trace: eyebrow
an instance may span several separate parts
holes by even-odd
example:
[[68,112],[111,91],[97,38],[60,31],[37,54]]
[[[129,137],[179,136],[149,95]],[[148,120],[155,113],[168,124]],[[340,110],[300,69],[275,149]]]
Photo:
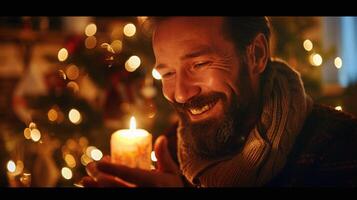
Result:
[[[213,52],[212,48],[205,46],[201,46],[203,47],[196,48],[191,52],[180,57],[180,60],[185,60],[198,57],[204,55],[211,54]],[[164,64],[158,64],[153,67],[157,70],[167,67],[166,66],[165,64]]]
[[213,52],[212,48],[210,48],[206,46],[199,48],[187,54],[180,57],[181,61],[182,60],[198,57],[204,55],[211,54]]

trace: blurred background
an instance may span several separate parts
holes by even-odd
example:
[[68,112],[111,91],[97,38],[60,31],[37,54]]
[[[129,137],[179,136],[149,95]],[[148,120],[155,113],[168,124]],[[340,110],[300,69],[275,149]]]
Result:
[[[73,187],[85,173],[85,165],[94,160],[99,160],[102,156],[110,153],[110,135],[117,130],[129,128],[129,118],[135,116],[138,128],[145,129],[151,133],[154,139],[176,122],[177,117],[162,95],[161,90],[160,75],[153,70],[154,60],[151,44],[152,25],[149,17],[142,16],[136,17],[27,17],[0,17],[0,177],[0,186],[45,187]],[[357,115],[357,33],[357,17],[271,17],[273,32],[271,47],[274,57],[279,57],[285,60],[301,74],[307,91],[315,101]]]

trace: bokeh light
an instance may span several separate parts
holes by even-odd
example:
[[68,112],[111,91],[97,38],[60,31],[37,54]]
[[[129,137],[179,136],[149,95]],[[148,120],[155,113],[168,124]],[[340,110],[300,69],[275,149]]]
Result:
[[63,177],[64,178],[68,180],[72,178],[73,175],[71,169],[67,167],[63,167],[61,170],[61,173]]
[[85,29],[85,35],[89,37],[95,35],[97,31],[97,26],[93,23],[89,24],[88,24]]
[[303,42],[303,46],[306,51],[311,51],[313,48],[313,43],[308,39],[307,39]]
[[66,48],[63,48],[59,50],[58,55],[58,60],[62,62],[66,60],[68,57],[68,52]]
[[73,123],[75,124],[79,124],[81,121],[81,115],[79,111],[77,109],[73,108],[69,111],[68,116],[69,120]]
[[123,31],[125,36],[130,37],[134,36],[136,32],[136,26],[134,24],[130,23],[128,25],[127,23],[124,27]]

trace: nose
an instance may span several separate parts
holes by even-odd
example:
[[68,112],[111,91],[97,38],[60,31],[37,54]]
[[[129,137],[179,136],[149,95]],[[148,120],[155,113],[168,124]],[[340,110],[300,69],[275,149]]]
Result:
[[177,74],[176,79],[175,89],[175,93],[174,98],[175,96],[175,101],[179,103],[185,103],[194,96],[199,94],[201,90],[200,88],[192,78],[184,72]]

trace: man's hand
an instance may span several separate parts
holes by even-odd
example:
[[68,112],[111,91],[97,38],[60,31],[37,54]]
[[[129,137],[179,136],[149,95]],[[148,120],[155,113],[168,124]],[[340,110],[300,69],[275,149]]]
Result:
[[103,158],[102,160],[96,163],[93,162],[87,165],[87,171],[89,176],[84,177],[82,180],[83,185],[86,187],[136,187],[140,186],[145,187],[182,187],[183,184],[180,173],[179,168],[173,160],[168,150],[167,143],[167,139],[165,136],[161,136],[156,140],[154,148],[157,159],[157,169],[152,171],[145,170],[134,168],[127,167],[122,165],[115,164],[110,162],[110,158],[108,157]]

